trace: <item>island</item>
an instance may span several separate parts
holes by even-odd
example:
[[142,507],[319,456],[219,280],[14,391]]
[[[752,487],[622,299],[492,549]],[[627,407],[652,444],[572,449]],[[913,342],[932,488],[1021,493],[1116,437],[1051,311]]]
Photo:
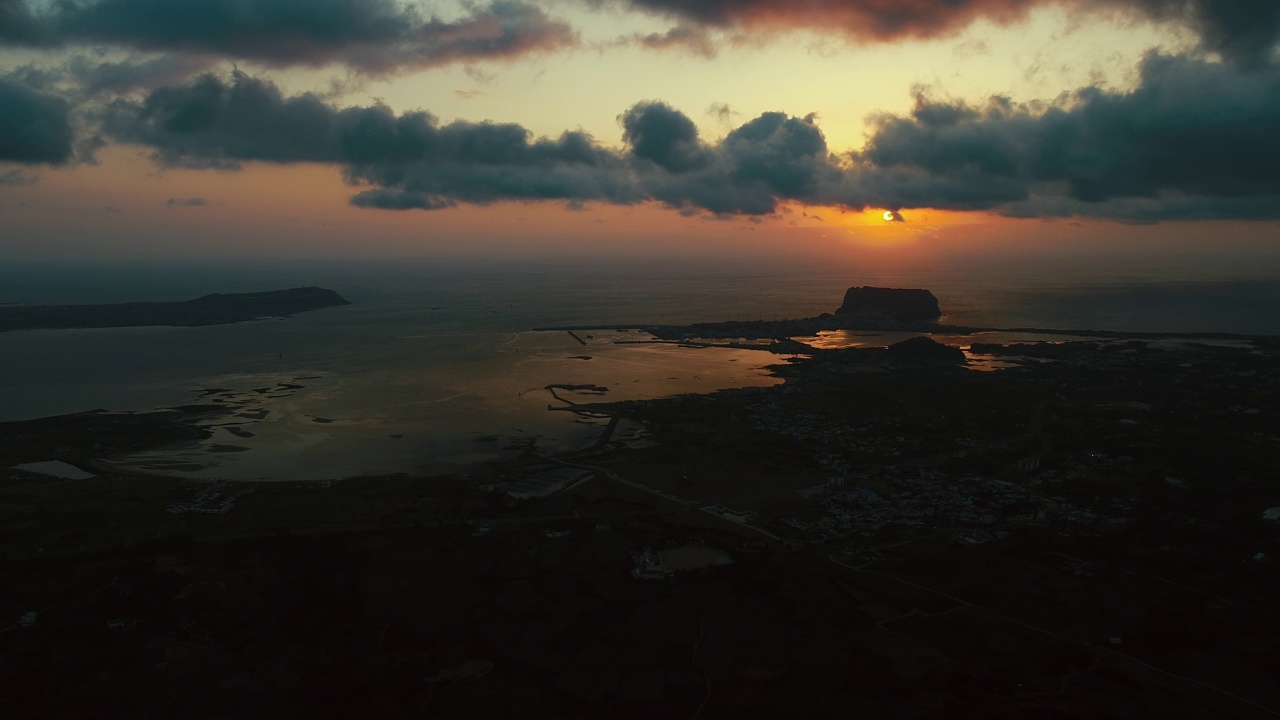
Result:
[[252,293],[210,294],[189,301],[173,302],[137,302],[113,304],[57,305],[39,306],[0,306],[0,332],[20,330],[96,328],[150,326],[199,326],[235,323],[269,317],[281,317],[328,307],[352,304],[333,290],[316,287],[301,287],[289,289]]
[[866,318],[887,318],[903,322],[931,320],[942,315],[937,298],[927,289],[917,289],[879,288],[878,287],[852,287],[847,290],[841,307],[836,310],[836,314],[840,316]]

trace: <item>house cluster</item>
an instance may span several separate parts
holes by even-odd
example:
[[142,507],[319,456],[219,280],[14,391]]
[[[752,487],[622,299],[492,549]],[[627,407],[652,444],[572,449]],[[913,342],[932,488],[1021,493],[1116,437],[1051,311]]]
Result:
[[637,580],[662,580],[674,578],[674,570],[664,567],[660,554],[647,547],[633,556],[633,562],[632,577]]
[[252,488],[228,490],[224,483],[218,482],[201,491],[192,501],[169,504],[167,510],[170,514],[224,514],[230,511],[239,497],[252,493]]
[[901,456],[912,444],[906,437],[898,434],[901,423],[895,419],[884,420],[868,418],[858,426],[842,421],[833,420],[811,412],[787,409],[775,401],[758,405],[751,417],[752,426],[756,429],[804,441],[815,441],[846,453],[874,454],[877,458],[892,458]]
[[[1061,480],[1055,471],[1046,471],[1019,483],[972,475],[954,476],[935,470],[919,469],[907,471],[893,466],[855,476],[851,487],[818,485],[800,490],[799,494],[816,502],[828,516],[814,522],[786,516],[778,519],[781,524],[824,539],[832,539],[852,532],[869,533],[888,527],[962,526],[991,529],[1005,523],[1065,523],[1084,528],[1106,523],[1120,524],[1124,518],[1105,516],[1094,510],[1076,507],[1061,497],[1045,495],[1043,485]],[[1129,510],[1140,499],[1131,497],[1119,499],[1112,504],[1118,511]],[[886,482],[892,485],[894,491],[880,493],[862,485],[873,480],[882,485]],[[985,542],[991,535],[969,532],[968,543]]]

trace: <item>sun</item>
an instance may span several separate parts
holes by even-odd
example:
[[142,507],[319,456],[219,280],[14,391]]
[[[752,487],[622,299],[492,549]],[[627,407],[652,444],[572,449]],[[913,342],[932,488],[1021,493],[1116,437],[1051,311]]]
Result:
[[883,218],[885,222],[893,222],[895,218],[893,211],[885,211],[883,214]]

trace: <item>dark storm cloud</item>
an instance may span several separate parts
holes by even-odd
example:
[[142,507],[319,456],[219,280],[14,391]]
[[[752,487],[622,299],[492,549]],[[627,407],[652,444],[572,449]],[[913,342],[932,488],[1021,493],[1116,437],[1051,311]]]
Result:
[[[427,67],[468,60],[515,57],[536,50],[554,50],[579,44],[576,32],[567,24],[522,0],[498,0],[488,5],[465,5],[469,14],[453,21],[430,16],[425,3],[391,0],[0,0],[0,45],[40,47],[98,44],[136,50],[202,54],[251,60],[279,66],[342,63],[366,73],[382,74],[406,67]],[[677,25],[665,32],[633,36],[632,41],[658,49],[677,47],[710,56],[715,52],[709,29],[761,31],[803,29],[842,34],[859,43],[947,37],[980,20],[1005,23],[1021,20],[1036,7],[1053,6],[1077,10],[1121,11],[1139,17],[1180,24],[1197,34],[1202,46],[1231,61],[1254,66],[1270,61],[1280,37],[1280,2],[1270,0],[805,0],[580,0],[586,4],[631,8],[675,18]]]
[[738,126],[717,142],[703,142],[689,116],[661,102],[640,102],[619,116],[625,146],[616,150],[602,147],[585,133],[568,131],[556,138],[536,138],[522,125],[457,121],[443,126],[426,112],[395,113],[383,106],[337,108],[313,95],[286,96],[268,82],[237,72],[226,80],[210,74],[184,85],[158,89],[140,101],[116,101],[105,114],[104,127],[116,139],[152,148],[156,162],[171,166],[232,168],[245,161],[327,163],[340,167],[346,180],[362,190],[351,201],[358,206],[389,209],[440,209],[463,203],[556,199],[578,206],[589,201],[623,204],[656,201],[687,214],[766,215],[786,202],[854,208],[985,210],[1013,216],[1079,215],[1132,220],[1280,217],[1280,82],[1280,68],[1249,69],[1201,60],[1152,54],[1142,62],[1138,87],[1123,93],[1087,87],[1052,104],[1018,104],[999,97],[980,105],[934,99],[920,91],[911,115],[873,117],[866,147],[855,153],[832,155],[815,117],[767,112]]
[[458,204],[450,198],[446,198],[417,193],[394,190],[376,189],[361,192],[351,198],[351,204],[358,207],[392,210],[436,210],[454,207]]
[[826,142],[812,114],[803,118],[791,117],[779,112],[767,112],[728,133],[719,148],[731,178],[742,186],[760,185],[779,197],[796,199],[813,196],[824,186],[837,180],[838,173],[828,159]]
[[639,103],[620,117],[628,147],[621,151],[602,148],[584,133],[569,131],[556,138],[536,138],[522,125],[457,121],[443,126],[424,111],[397,115],[384,106],[336,108],[312,94],[287,96],[269,82],[236,72],[227,79],[207,74],[187,84],[156,89],[140,101],[116,100],[102,114],[103,129],[116,140],[152,148],[155,162],[172,167],[233,169],[245,162],[313,162],[339,165],[349,183],[370,187],[352,201],[357,205],[393,209],[437,209],[459,202],[484,203],[506,200],[602,201],[625,204],[655,199],[677,208],[751,214],[772,213],[780,199],[803,199],[836,172],[827,162],[825,142],[811,118],[800,119],[771,112],[736,129],[715,147],[703,145],[690,118],[662,103]]
[[34,164],[38,163],[61,164],[71,159],[73,152],[73,134],[69,103],[58,96],[40,91],[11,80],[0,79],[0,161]]
[[357,205],[395,209],[436,209],[460,201],[482,203],[508,199],[568,199],[631,202],[638,200],[627,161],[620,154],[600,148],[583,132],[565,132],[558,139],[534,138],[526,128],[513,124],[454,122],[444,126],[425,111],[397,115],[384,106],[336,108],[312,94],[286,96],[271,83],[237,72],[228,81],[208,74],[188,84],[158,89],[139,102],[118,100],[105,111],[104,128],[117,140],[152,148],[155,161],[166,166],[232,169],[247,161],[326,163],[340,165],[349,182],[374,186],[374,191],[357,196]]
[[1192,196],[1175,192],[1166,192],[1152,198],[1120,198],[1097,203],[1083,203],[1064,196],[1032,196],[1026,201],[1013,203],[1001,209],[1002,214],[1012,217],[1031,218],[1074,217],[1094,217],[1138,224],[1153,224],[1164,221],[1191,220],[1280,220],[1280,198],[1275,195],[1260,195],[1233,197]]
[[715,146],[702,144],[691,118],[663,103],[642,101],[621,116],[628,155],[636,169],[636,181],[645,196],[686,212],[705,210],[715,214],[770,214],[782,200],[812,201],[825,193],[827,186],[838,183],[840,172],[828,155],[826,143],[812,116],[799,118],[776,112],[765,113],[733,130]]
[[789,0],[630,0],[627,4],[634,8],[676,17],[685,21],[713,27],[750,26],[765,28],[807,28],[842,32],[861,40],[884,41],[908,37],[935,37],[953,32],[980,18],[1011,20],[1021,17],[1041,0],[815,0],[804,2]]
[[[1267,60],[1280,38],[1280,3],[1275,0],[813,0],[802,2],[791,0],[627,0],[630,7],[673,17],[682,22],[681,34],[693,35],[696,26],[764,30],[798,28],[840,33],[860,42],[883,42],[904,39],[927,39],[952,35],[980,19],[1003,23],[1019,20],[1037,6],[1056,6],[1088,10],[1120,10],[1159,21],[1173,21],[1189,28],[1198,35],[1204,48],[1221,54],[1227,59],[1253,65]],[[595,4],[610,4],[605,0],[596,0]]]
[[639,103],[621,116],[629,156],[638,161],[636,179],[645,196],[687,213],[704,210],[719,215],[741,214],[756,215],[773,213],[783,200],[812,201],[824,194],[824,186],[838,181],[840,173],[828,155],[825,139],[811,117],[799,118],[773,112],[765,113],[735,129],[716,145],[702,145],[689,117],[661,103]]
[[[455,123],[440,129],[440,148],[431,156],[405,160],[391,155],[372,163],[348,165],[345,172],[348,181],[376,186],[352,199],[356,205],[392,209],[437,209],[458,202],[486,203],[504,200],[564,199],[574,208],[589,200],[619,204],[656,201],[691,215],[704,211],[719,215],[757,215],[773,213],[783,199],[803,200],[819,192],[819,186],[839,175],[827,161],[825,141],[810,120],[769,113],[735,130],[721,144],[703,145],[690,118],[664,104],[644,101],[620,115],[626,146],[621,152],[600,148],[582,133],[567,132],[557,140],[529,140],[529,133],[519,126]],[[458,151],[470,146],[484,150]]]
[[375,186],[374,191],[362,193],[352,200],[357,205],[390,209],[437,209],[461,202],[483,204],[506,200],[539,200],[602,201],[625,204],[643,200],[636,188],[628,165],[619,154],[596,146],[590,137],[580,132],[566,132],[556,139],[533,139],[531,133],[520,125],[458,122],[435,128],[431,144],[416,154],[390,153],[363,161],[352,159],[345,163],[344,174],[349,183]]
[[633,157],[651,162],[661,168],[673,173],[685,172],[705,165],[709,158],[699,138],[694,122],[682,113],[661,102],[642,102],[634,106],[619,117],[624,130],[624,141],[628,144]]
[[1199,37],[1204,48],[1218,53],[1226,59],[1248,65],[1255,65],[1269,60],[1280,37],[1280,3],[1273,0],[1100,0],[1108,4],[1135,7],[1152,18],[1175,20],[1191,28]]
[[41,47],[98,44],[150,51],[187,52],[253,60],[277,66],[341,63],[366,73],[381,74],[405,67],[424,68],[462,61],[512,57],[535,51],[561,48],[577,44],[577,35],[568,25],[547,15],[541,8],[516,0],[498,0],[488,5],[469,5],[466,17],[450,21],[424,15],[416,5],[387,0],[77,0],[47,4],[18,0],[0,0],[0,44]]
[[167,84],[180,82],[196,73],[206,70],[212,63],[212,59],[206,56],[196,56],[173,54],[151,57],[132,57],[117,61],[95,61],[83,56],[76,56],[68,62],[67,73],[87,94],[109,93],[120,94],[139,89],[150,89]]
[[229,83],[214,75],[205,75],[186,85],[162,87],[153,91],[142,101],[116,100],[103,111],[103,127],[114,139],[152,147],[155,161],[166,166],[232,169],[247,160],[282,162],[334,162],[339,160],[335,130],[336,112],[312,93],[286,98],[274,85],[236,72]]
[[66,77],[66,72],[60,69],[53,69],[30,64],[25,64],[0,73],[0,82],[6,82],[24,86],[32,90],[49,93],[56,93]]
[[442,136],[466,145],[463,151],[481,155],[504,136],[503,126],[481,125],[473,137],[460,139],[448,128],[438,128],[434,117],[420,111],[397,115],[382,105],[338,109],[312,93],[286,97],[275,84],[236,71],[227,80],[208,73],[186,84],[155,89],[142,100],[117,99],[102,112],[103,129],[116,140],[153,148],[156,163],[176,167],[234,169],[247,160],[282,163],[305,162],[365,165],[391,159],[408,162],[423,159],[441,151]]
[[0,44],[35,45],[43,45],[53,42],[52,29],[43,19],[37,17],[27,0],[0,0]]
[[1108,201],[1181,197],[1198,199],[1196,203],[1176,202],[1183,208],[1200,207],[1204,216],[1215,216],[1210,206],[1220,200],[1223,208],[1243,206],[1245,199],[1280,199],[1280,138],[1273,130],[1280,125],[1280,70],[1239,71],[1226,65],[1152,54],[1141,63],[1139,87],[1128,93],[1110,93],[1092,87],[1079,91],[1068,102],[1042,110],[997,99],[981,107],[934,101],[920,95],[912,117],[880,117],[865,149],[857,157],[859,170],[876,180],[896,175],[899,184],[874,182],[890,207],[914,205],[923,196],[935,196],[939,207],[988,208],[1015,202],[1027,212],[1032,195],[1057,199],[1044,208],[1061,207],[1062,200],[1086,214],[1105,214]]

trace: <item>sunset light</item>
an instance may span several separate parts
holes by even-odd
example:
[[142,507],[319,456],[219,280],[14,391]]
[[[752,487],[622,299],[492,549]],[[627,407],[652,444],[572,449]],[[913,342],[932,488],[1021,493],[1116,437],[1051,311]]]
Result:
[[0,715],[25,718],[461,718],[661,720],[1265,718],[1280,708],[1280,0],[0,0]]

